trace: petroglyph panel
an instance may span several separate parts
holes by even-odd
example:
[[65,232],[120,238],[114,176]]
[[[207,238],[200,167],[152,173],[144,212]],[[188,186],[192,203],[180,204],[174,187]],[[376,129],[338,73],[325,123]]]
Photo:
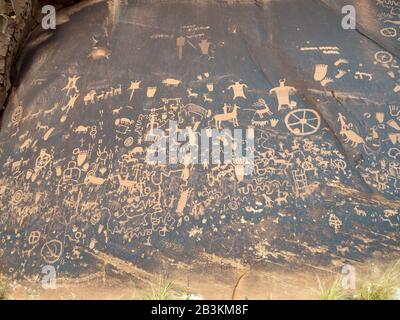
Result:
[[[270,2],[261,7],[251,4],[229,5],[174,3],[99,2],[74,14],[75,18],[60,26],[45,40],[34,44],[29,56],[22,57],[21,79],[12,90],[2,121],[0,137],[0,217],[1,271],[17,275],[39,273],[44,265],[54,264],[58,272],[71,273],[88,271],[95,267],[88,253],[105,252],[149,269],[154,268],[159,254],[175,261],[196,262],[196,254],[204,252],[237,259],[245,263],[265,261],[285,262],[295,257],[326,262],[338,256],[354,259],[366,258],[376,250],[389,250],[398,243],[400,203],[400,101],[398,56],[354,31],[343,30],[334,10],[321,4],[309,10],[315,15],[312,28],[299,9],[307,6],[307,0]],[[246,174],[244,156],[217,163],[207,161],[192,163],[185,155],[188,149],[205,150],[200,132],[210,133],[214,130],[231,132],[232,136],[224,136],[215,144],[222,160],[225,148],[254,154],[252,175]],[[388,29],[377,29],[383,38],[391,37],[398,28],[396,11],[385,6]],[[166,152],[169,158],[180,155],[183,160],[164,163],[146,161],[148,152]],[[156,148],[146,135],[162,132]],[[250,131],[254,136],[254,146],[250,147],[244,141]],[[279,21],[259,18],[260,9],[267,17],[280,16]],[[234,129],[243,129],[243,139],[233,136]],[[171,132],[171,121],[177,124],[176,137]],[[187,132],[184,140],[177,138]]]

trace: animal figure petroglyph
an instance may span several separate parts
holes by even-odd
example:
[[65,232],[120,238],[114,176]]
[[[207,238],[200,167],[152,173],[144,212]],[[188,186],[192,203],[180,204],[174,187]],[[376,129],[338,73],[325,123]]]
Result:
[[81,125],[79,126],[73,130],[73,132],[78,133],[87,133],[90,128],[90,126],[83,126]]
[[222,114],[218,114],[214,116],[215,121],[217,129],[222,129],[221,125],[223,121],[232,121],[234,126],[239,126],[239,123],[237,117],[237,110],[240,109],[236,104],[235,104],[232,112],[226,112],[227,108],[227,105],[224,105],[224,113]]
[[53,108],[52,108],[48,110],[44,111],[44,114],[53,114],[53,113],[58,107],[58,103],[56,103]]
[[354,209],[354,210],[358,216],[363,216],[363,217],[367,216],[367,213],[363,210],[356,206]]
[[256,111],[256,114],[261,118],[262,118],[264,114],[272,115],[272,112],[271,112],[269,107],[265,101],[264,99],[260,98],[257,102],[252,105],[258,107],[263,107],[265,108]]
[[265,206],[268,208],[272,208],[273,206],[273,201],[268,195],[264,194],[262,195],[265,201]]
[[94,60],[106,59],[110,59],[109,58],[111,54],[111,50],[107,49],[109,48],[101,47],[93,47],[93,48],[88,55],[88,57]]
[[117,177],[121,191],[122,190],[125,188],[128,189],[129,192],[140,189],[139,188],[139,183],[136,181],[129,180],[127,179],[123,179],[120,175],[115,176]]
[[279,207],[280,206],[284,204],[287,204],[288,202],[288,198],[289,194],[287,192],[283,192],[283,196],[281,192],[278,192],[278,196],[275,200],[275,201]]
[[171,78],[167,78],[162,81],[163,84],[167,86],[172,86],[176,87],[182,82],[179,80]]
[[366,145],[364,139],[352,130],[349,129],[352,128],[352,124],[348,125],[345,122],[345,117],[340,113],[337,115],[339,116],[338,120],[341,124],[341,128],[340,133],[345,139],[344,138],[345,143],[350,143],[352,147],[356,147],[360,144]]
[[87,184],[91,184],[98,185],[98,186],[103,184],[106,180],[102,178],[94,176],[93,174],[88,174],[85,179],[84,182],[87,186]]
[[97,94],[95,90],[91,90],[90,92],[85,95],[84,100],[84,104],[87,105],[90,103],[92,104],[95,103],[95,99],[96,95]]
[[395,216],[399,214],[398,210],[387,209],[385,210],[384,211],[384,216],[387,218]]
[[124,108],[120,107],[118,108],[116,108],[112,110],[113,115],[116,115],[120,113],[120,111]]
[[21,144],[21,146],[19,148],[20,152],[22,152],[27,149],[29,148],[29,147],[32,143],[33,142],[32,139],[28,138],[29,139],[25,140],[23,144]]

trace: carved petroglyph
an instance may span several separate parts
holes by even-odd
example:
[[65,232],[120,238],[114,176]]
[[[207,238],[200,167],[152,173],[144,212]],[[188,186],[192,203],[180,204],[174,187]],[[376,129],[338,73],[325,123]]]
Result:
[[297,109],[299,110],[294,110],[287,114],[285,118],[285,123],[289,131],[295,134],[295,135],[304,136],[310,135],[315,133],[319,130],[321,120],[319,114],[315,111],[311,109]]
[[290,109],[294,109],[297,105],[298,104],[294,101],[290,100],[290,95],[294,94],[297,90],[295,88],[290,86],[286,86],[286,81],[287,80],[284,79],[280,80],[280,86],[272,89],[270,90],[270,94],[275,94],[278,100],[278,111],[284,108],[285,107],[289,107]]
[[[229,38],[225,39],[208,27],[194,24],[175,27],[155,34],[146,29],[145,42],[138,41],[134,57],[125,57],[139,60],[142,49],[163,48],[162,56],[175,67],[164,70],[154,51],[154,69],[149,72],[143,65],[125,63],[126,70],[115,70],[118,53],[88,55],[86,49],[82,57],[96,68],[96,76],[81,63],[64,62],[51,71],[53,91],[46,92],[45,98],[25,93],[26,87],[16,88],[18,99],[12,100],[4,115],[5,130],[0,139],[0,226],[0,241],[4,257],[17,256],[31,270],[43,264],[53,264],[61,270],[88,267],[84,252],[102,252],[112,249],[125,257],[143,263],[166,248],[182,253],[192,249],[191,244],[218,254],[246,254],[251,261],[256,256],[258,237],[271,243],[263,246],[294,247],[291,239],[308,234],[310,229],[322,230],[326,239],[318,240],[334,249],[342,241],[350,241],[355,222],[360,229],[378,226],[397,231],[400,216],[396,201],[400,191],[400,107],[395,99],[372,104],[374,92],[346,94],[347,83],[372,87],[385,76],[391,79],[389,93],[395,95],[399,69],[393,55],[385,51],[369,52],[371,66],[344,55],[339,45],[304,46],[300,49],[306,62],[301,86],[295,74],[282,70],[282,80],[270,83],[256,80],[253,62],[243,61],[239,69],[226,70],[216,67],[232,48],[240,29],[229,26]],[[146,154],[153,152],[165,152],[177,161],[166,162],[147,161]],[[323,89],[323,93],[314,94],[307,100],[307,84]],[[251,134],[255,141],[251,146],[245,136],[234,135],[234,129]],[[343,149],[361,153],[354,161],[346,158]],[[254,171],[247,175],[247,155],[252,153]],[[215,143],[204,143],[211,151],[202,149],[203,142],[210,142],[213,132],[221,133]],[[219,154],[218,164],[201,155]],[[175,135],[169,127],[170,121],[177,123]],[[237,157],[225,159],[225,149]],[[191,150],[197,146],[199,151],[193,156]],[[369,189],[367,195],[360,191],[364,187]],[[361,115],[361,120],[351,115]]]
[[222,129],[221,125],[223,121],[232,121],[233,125],[235,126],[239,126],[237,110],[240,109],[235,103],[231,112],[228,112],[227,108],[229,107],[226,105],[224,105],[224,113],[222,114],[218,114],[214,116],[215,124],[218,129]]
[[246,99],[245,92],[244,94],[244,89],[248,87],[246,84],[236,81],[231,85],[227,88],[233,90],[233,95],[234,93],[233,100],[234,100],[240,97]]

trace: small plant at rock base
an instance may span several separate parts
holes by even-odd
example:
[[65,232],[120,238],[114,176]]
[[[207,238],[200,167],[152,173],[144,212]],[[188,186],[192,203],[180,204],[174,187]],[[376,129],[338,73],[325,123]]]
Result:
[[151,284],[151,293],[146,296],[145,299],[148,300],[172,300],[176,298],[176,293],[175,288],[173,282],[162,276],[159,276],[156,282]]
[[321,281],[319,277],[317,277],[318,285],[318,299],[321,300],[345,300],[350,298],[349,294],[347,290],[343,288],[342,283],[342,277],[337,277],[331,285],[326,285]]
[[7,290],[8,292],[9,287],[8,283],[5,280],[1,279],[0,280],[0,300],[4,300],[8,299]]
[[361,284],[355,296],[356,299],[363,300],[388,300],[395,299],[399,288],[400,288],[400,259],[381,273],[378,268],[374,268],[374,274],[372,274],[368,280]]

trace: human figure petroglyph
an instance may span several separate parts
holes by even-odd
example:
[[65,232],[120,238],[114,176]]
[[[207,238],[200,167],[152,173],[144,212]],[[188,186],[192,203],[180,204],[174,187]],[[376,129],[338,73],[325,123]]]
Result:
[[70,90],[74,90],[76,92],[74,93],[79,93],[79,91],[77,87],[77,80],[81,79],[80,78],[80,76],[75,75],[71,77],[68,77],[68,81],[67,85],[63,88],[61,89],[62,91],[67,90],[67,91],[66,95],[68,96],[70,92]]
[[329,225],[334,229],[335,233],[339,232],[342,226],[342,222],[335,214],[331,213],[330,212],[328,222],[329,220]]
[[140,87],[141,81],[135,80],[136,81],[131,81],[130,85],[128,89],[129,90],[131,91],[130,98],[129,100],[132,100],[133,94],[134,94],[136,90],[140,89]]
[[235,81],[233,84],[228,87],[228,89],[232,89],[233,91],[234,96],[233,99],[234,100],[240,97],[246,99],[246,97],[244,91],[245,88],[249,88],[248,87],[246,84],[242,83],[239,81]]
[[74,94],[74,95],[69,97],[69,101],[68,102],[65,106],[61,108],[62,111],[66,111],[68,113],[70,109],[73,109],[75,105],[76,101],[79,96],[79,94]]
[[289,109],[294,109],[297,105],[296,101],[291,101],[290,99],[290,95],[295,93],[296,91],[295,87],[287,86],[285,84],[287,79],[283,79],[279,81],[280,85],[281,86],[271,89],[269,93],[271,94],[275,94],[278,100],[278,111],[280,111],[285,106],[291,108]]

